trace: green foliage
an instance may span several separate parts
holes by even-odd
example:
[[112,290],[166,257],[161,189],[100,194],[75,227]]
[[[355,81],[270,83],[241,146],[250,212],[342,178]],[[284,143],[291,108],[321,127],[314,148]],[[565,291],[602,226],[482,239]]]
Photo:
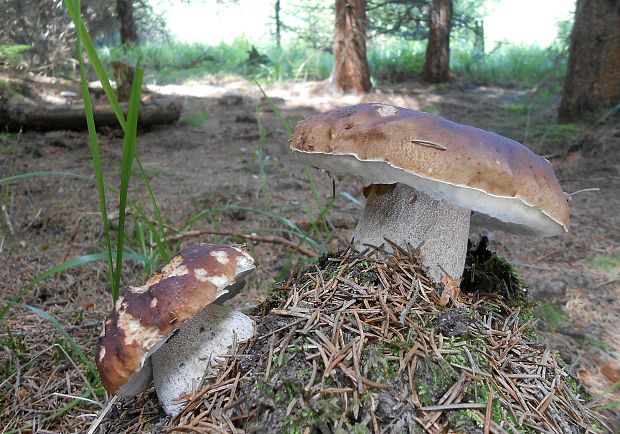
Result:
[[589,265],[599,270],[603,271],[607,273],[620,272],[620,250],[609,255],[598,255],[587,258],[587,261]]
[[540,319],[541,323],[545,329],[554,332],[563,327],[567,326],[569,322],[568,314],[560,307],[552,303],[544,302],[537,306],[534,311],[534,316]]
[[[407,1],[393,0],[369,0],[367,5],[370,34],[381,34],[397,36],[407,40],[419,40],[426,39],[428,32],[429,9],[431,4],[431,0],[411,0]],[[452,23],[452,31],[463,33],[472,31],[475,27],[475,22],[482,19],[486,12],[486,5],[489,0],[453,0]]]
[[[559,78],[564,76],[566,68],[564,57],[559,50],[552,48],[545,49],[535,46],[529,46],[501,43],[494,50],[480,57],[475,56],[473,49],[459,47],[451,51],[451,68],[453,72],[466,79],[478,82],[508,83],[521,82],[525,85],[532,86],[550,73],[552,73],[552,78]],[[558,60],[560,62],[559,67],[555,67]]]
[[[223,43],[213,46],[195,43],[167,42],[149,42],[130,48],[109,48],[101,50],[102,59],[107,63],[122,59],[130,61],[139,58],[144,59],[144,67],[147,71],[149,79],[158,83],[171,83],[199,77],[206,73],[230,75],[257,78],[268,81],[325,79],[329,76],[332,66],[331,55],[324,51],[312,48],[302,41],[295,41],[278,48],[274,43],[265,45],[254,45],[244,38],[237,38],[230,44]],[[251,55],[254,48],[258,54]]]
[[185,114],[181,117],[180,121],[183,125],[187,125],[195,127],[200,127],[207,123],[209,117],[209,113],[203,110],[201,111],[194,111],[189,114]]
[[[105,65],[115,60],[132,61],[142,57],[147,81],[158,83],[173,83],[201,77],[206,74],[230,75],[270,82],[293,80],[323,80],[330,76],[333,64],[333,55],[326,50],[314,47],[304,40],[294,40],[277,47],[275,42],[253,44],[245,38],[238,38],[229,44],[222,43],[214,46],[195,43],[167,42],[148,42],[132,48],[103,48],[100,53]],[[559,89],[560,79],[565,73],[565,57],[560,49],[554,48],[543,49],[533,46],[523,46],[505,43],[486,54],[477,53],[470,41],[460,41],[456,35],[451,52],[451,70],[453,75],[480,83],[515,83],[527,86],[533,86],[549,74],[554,93]],[[392,36],[377,36],[368,41],[368,61],[374,80],[396,82],[412,79],[420,74],[424,65],[426,40],[409,40]]]
[[501,295],[507,302],[519,306],[525,305],[527,300],[527,293],[522,279],[518,274],[514,266],[506,260],[495,253],[491,252],[487,249],[488,241],[487,237],[483,237],[475,247],[469,242],[465,269],[461,285],[461,289],[466,292],[470,292],[493,293]]
[[0,63],[15,64],[20,63],[23,59],[23,53],[24,53],[32,48],[30,45],[20,44],[9,45],[7,44],[0,44]]

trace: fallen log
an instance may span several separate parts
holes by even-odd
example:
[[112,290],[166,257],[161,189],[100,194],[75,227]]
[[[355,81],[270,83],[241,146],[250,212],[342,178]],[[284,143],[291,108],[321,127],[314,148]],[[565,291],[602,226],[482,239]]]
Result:
[[[15,104],[0,101],[0,130],[17,131],[23,130],[38,131],[69,130],[87,130],[86,118],[83,105],[49,105]],[[173,123],[180,118],[182,107],[182,101],[178,98],[166,97],[164,98],[152,98],[141,102],[139,111],[138,126],[143,127]],[[94,114],[96,127],[104,127],[119,128],[120,126],[111,105],[94,105]],[[128,107],[127,103],[121,103],[121,108],[126,117]]]

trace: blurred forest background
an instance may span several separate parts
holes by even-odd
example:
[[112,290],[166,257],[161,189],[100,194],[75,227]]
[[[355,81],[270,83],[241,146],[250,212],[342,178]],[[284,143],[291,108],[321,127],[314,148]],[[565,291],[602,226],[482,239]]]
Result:
[[[113,304],[108,292],[114,286],[104,250],[119,241],[126,260],[117,265],[117,284],[139,283],[183,246],[196,242],[244,242],[261,265],[236,304],[245,309],[263,301],[277,281],[323,254],[344,249],[364,202],[357,180],[345,177],[334,184],[325,174],[301,165],[287,153],[290,130],[298,120],[341,105],[375,101],[430,112],[516,139],[551,161],[561,184],[571,197],[571,229],[566,235],[538,240],[472,227],[471,238],[489,237],[491,249],[512,262],[528,285],[542,336],[566,361],[611,420],[620,426],[620,111],[620,0],[81,0],[82,16],[100,60],[77,45],[77,31],[63,0],[0,0],[0,341],[0,427],[9,432],[39,428],[44,432],[85,432],[106,403],[92,360],[99,326]],[[119,117],[98,78],[108,76],[126,113],[135,72],[144,68],[134,165],[125,153],[129,132],[118,127]],[[83,100],[80,84],[80,55],[85,55],[88,100]],[[93,102],[97,131],[88,135],[84,111]],[[117,191],[133,175],[126,200]],[[108,183],[98,192],[93,178]],[[140,431],[152,419],[140,416]],[[126,201],[126,223],[120,212]]]
[[[546,2],[530,10],[534,3],[514,9],[504,8],[507,14],[517,13],[513,21],[504,16],[500,25],[514,26],[515,21],[520,21],[521,35],[493,41],[485,32],[485,19],[503,3],[498,0],[412,0],[330,1],[326,0],[254,2],[238,0],[125,0],[109,1],[82,1],[87,27],[106,64],[116,61],[133,62],[140,57],[147,71],[147,83],[175,83],[207,74],[230,74],[269,82],[291,80],[322,80],[332,76],[337,89],[343,91],[368,92],[372,82],[400,82],[419,76],[432,83],[446,82],[451,78],[483,83],[505,84],[558,90],[559,78],[566,76],[564,99],[560,108],[560,118],[571,119],[600,108],[612,108],[618,97],[618,43],[613,34],[618,25],[617,3],[613,1],[582,1],[573,27],[572,1]],[[3,13],[0,19],[0,63],[40,74],[64,77],[75,76],[75,31],[61,0],[3,0]],[[538,14],[549,17],[545,22],[531,18]]]

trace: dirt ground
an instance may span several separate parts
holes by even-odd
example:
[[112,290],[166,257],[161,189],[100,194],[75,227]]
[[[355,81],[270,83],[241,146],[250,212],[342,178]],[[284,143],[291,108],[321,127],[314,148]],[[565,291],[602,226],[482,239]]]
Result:
[[[532,104],[530,111],[519,109],[528,96],[525,89],[477,85],[458,81],[446,86],[433,86],[419,82],[379,86],[365,97],[335,97],[324,82],[269,85],[265,90],[289,124],[323,110],[363,101],[382,102],[441,114],[448,119],[488,129],[523,142],[551,160],[564,190],[572,194],[570,233],[556,237],[538,240],[472,226],[472,239],[488,235],[491,249],[513,262],[535,298],[541,300],[541,324],[552,347],[557,349],[593,395],[605,402],[620,402],[620,393],[607,389],[620,380],[620,125],[618,117],[598,126],[582,125],[560,137],[553,125],[558,98]],[[302,225],[308,224],[332,196],[332,180],[324,173],[310,169],[318,190],[318,204],[306,171],[288,152],[287,133],[254,83],[211,77],[177,86],[150,86],[149,91],[177,95],[185,101],[181,123],[141,131],[137,150],[166,223],[181,230],[188,219],[203,210],[231,204],[270,212],[270,216],[246,209],[213,210],[186,229],[212,230],[246,234],[271,229],[284,236],[285,225],[273,215],[289,218]],[[69,176],[45,175],[1,185],[0,198],[5,222],[0,240],[0,300],[20,295],[23,302],[54,315],[92,360],[100,324],[111,307],[104,263],[93,262],[52,275],[31,288],[27,284],[40,273],[66,259],[103,250],[96,188],[91,182]],[[11,308],[0,322],[0,395],[6,395],[0,426],[12,429],[34,421],[37,428],[59,431],[86,431],[103,404],[90,395],[54,422],[39,422],[84,393],[83,366],[47,320],[29,310]],[[92,175],[91,155],[85,132],[0,134],[0,178],[26,172],[53,171]],[[297,261],[307,262],[308,258],[283,244],[252,242],[249,247],[261,266],[237,305],[245,309],[263,300],[274,279],[283,278]],[[343,178],[335,182],[336,199],[328,216],[332,228],[312,233],[322,248],[333,250],[343,247],[360,211],[361,186],[355,179]],[[107,182],[118,183],[122,137],[117,130],[99,132]],[[123,283],[137,283],[145,278],[141,265],[128,261],[123,270]],[[147,191],[137,175],[130,189],[132,199],[150,209]],[[57,95],[64,87],[47,83],[39,87],[40,98],[59,103]],[[227,241],[223,236],[183,237],[181,246],[197,242]],[[110,193],[109,206],[114,210],[119,200]],[[130,236],[130,247],[139,247],[135,236]]]

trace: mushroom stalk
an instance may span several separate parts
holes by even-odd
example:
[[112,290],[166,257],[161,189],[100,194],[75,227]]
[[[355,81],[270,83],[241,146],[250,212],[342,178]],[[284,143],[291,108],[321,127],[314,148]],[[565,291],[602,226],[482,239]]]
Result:
[[362,250],[368,245],[378,246],[385,243],[386,238],[400,246],[411,245],[414,249],[418,249],[422,259],[422,265],[428,268],[428,276],[437,283],[447,274],[458,282],[462,275],[465,263],[470,221],[470,210],[433,198],[402,183],[388,185],[373,185],[368,196],[366,206],[353,234],[355,248]]
[[216,366],[230,350],[234,343],[247,341],[254,335],[254,324],[251,318],[242,313],[218,304],[212,304],[188,321],[156,352],[151,356],[155,389],[165,411],[170,415],[175,415],[184,407],[186,399],[192,395],[200,387],[204,374],[216,372]]

